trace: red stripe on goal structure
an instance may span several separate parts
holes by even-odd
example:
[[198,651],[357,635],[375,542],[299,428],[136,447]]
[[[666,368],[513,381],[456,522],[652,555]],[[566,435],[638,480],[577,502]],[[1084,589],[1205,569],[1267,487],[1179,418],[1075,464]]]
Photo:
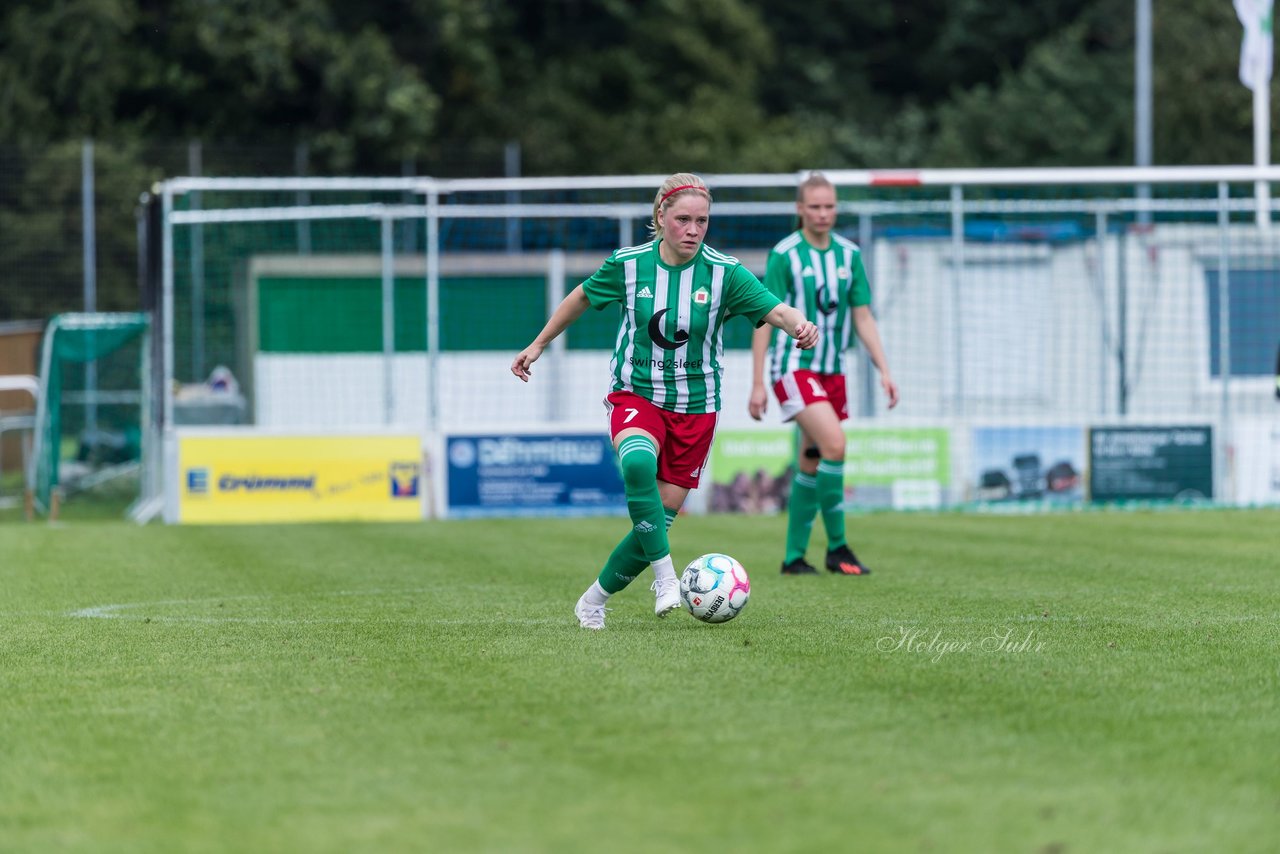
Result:
[[870,180],[870,186],[918,186],[924,184],[918,171],[899,171],[897,172],[890,172],[872,173]]

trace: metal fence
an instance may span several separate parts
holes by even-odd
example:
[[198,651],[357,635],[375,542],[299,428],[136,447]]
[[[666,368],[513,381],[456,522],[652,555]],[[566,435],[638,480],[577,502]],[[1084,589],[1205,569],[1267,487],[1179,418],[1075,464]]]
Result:
[[[1179,440],[1200,442],[1212,457],[1210,486],[1182,492],[1231,503],[1274,501],[1280,486],[1273,477],[1276,351],[1280,338],[1280,242],[1255,205],[1254,181],[1280,178],[1270,170],[1234,167],[1138,170],[1008,170],[827,173],[840,190],[840,231],[862,246],[879,323],[904,402],[890,414],[882,408],[871,367],[856,353],[849,377],[855,425],[950,430],[944,503],[969,501],[1001,488],[999,470],[1015,493],[1019,470],[1034,456],[1042,487],[1055,461],[1078,482],[1096,452],[1160,440],[1149,466],[1167,466]],[[584,179],[177,179],[161,185],[149,251],[159,324],[156,390],[163,426],[237,422],[275,431],[395,426],[437,432],[554,424],[598,426],[616,318],[588,314],[544,358],[538,380],[526,387],[506,372],[512,356],[533,337],[564,292],[591,273],[613,248],[642,242],[660,175]],[[709,176],[715,200],[708,242],[762,275],[769,247],[794,228],[794,175]],[[729,329],[722,430],[757,429],[747,416],[750,328]],[[215,365],[235,380],[236,398],[201,396]],[[1242,486],[1258,465],[1269,473],[1256,484]],[[1138,479],[1144,462],[1136,460],[1123,477]]]

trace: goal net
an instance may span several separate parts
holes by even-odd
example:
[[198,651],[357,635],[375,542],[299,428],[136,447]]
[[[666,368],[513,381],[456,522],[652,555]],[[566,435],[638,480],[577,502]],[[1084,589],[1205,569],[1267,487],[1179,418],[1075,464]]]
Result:
[[151,451],[147,397],[143,393],[144,379],[148,374],[148,317],[137,313],[73,313],[53,316],[44,332],[41,349],[33,450],[27,482],[32,485],[35,510],[55,517],[62,497],[72,493],[113,488],[115,496],[136,503],[141,495],[139,474],[147,451]]

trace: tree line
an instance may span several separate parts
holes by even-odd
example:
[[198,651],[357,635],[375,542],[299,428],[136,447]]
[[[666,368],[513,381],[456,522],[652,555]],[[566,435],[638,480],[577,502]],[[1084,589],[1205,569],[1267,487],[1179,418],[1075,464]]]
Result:
[[[204,139],[259,144],[305,144],[318,173],[396,174],[409,162],[424,172],[453,146],[518,141],[527,174],[609,173],[687,168],[722,172],[827,167],[1122,165],[1132,163],[1134,0],[902,0],[870,4],[851,0],[527,0],[386,0],[370,3],[305,0],[11,0],[0,22],[0,144],[35,146],[84,137],[117,141]],[[1228,0],[1184,0],[1154,4],[1155,161],[1162,164],[1250,162],[1251,100],[1235,76],[1241,30]]]
[[[99,308],[120,309],[137,305],[134,210],[140,193],[160,178],[192,172],[187,140],[205,142],[204,174],[502,175],[502,146],[517,142],[525,175],[785,171],[807,168],[976,167],[1126,165],[1133,163],[1134,0],[896,0],[876,3],[838,0],[386,0],[9,0],[0,12],[0,319],[34,317],[81,306],[80,161],[82,139],[96,140]],[[1182,0],[1154,3],[1154,161],[1166,165],[1252,162],[1251,94],[1236,78],[1241,29],[1228,0]]]

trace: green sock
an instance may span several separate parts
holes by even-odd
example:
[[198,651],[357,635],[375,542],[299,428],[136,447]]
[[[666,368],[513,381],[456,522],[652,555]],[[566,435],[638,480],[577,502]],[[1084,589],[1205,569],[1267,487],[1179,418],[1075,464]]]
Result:
[[816,477],[816,491],[828,540],[827,549],[831,550],[847,544],[845,528],[845,513],[843,504],[844,466],[843,460],[820,460]]
[[629,516],[633,524],[633,529],[646,558],[651,563],[669,555],[669,546],[664,519],[664,511],[657,484],[657,449],[654,443],[645,436],[633,435],[623,440],[618,449],[619,460],[623,478]]
[[[636,533],[632,531],[615,547],[598,578],[601,587],[610,594],[618,593],[633,581],[635,577],[649,565],[650,561],[646,558]],[[678,511],[664,508],[665,528],[669,529],[676,517]]]
[[808,547],[810,535],[818,505],[815,476],[798,470],[794,475],[788,502],[788,520],[785,562],[790,562],[805,555]]

